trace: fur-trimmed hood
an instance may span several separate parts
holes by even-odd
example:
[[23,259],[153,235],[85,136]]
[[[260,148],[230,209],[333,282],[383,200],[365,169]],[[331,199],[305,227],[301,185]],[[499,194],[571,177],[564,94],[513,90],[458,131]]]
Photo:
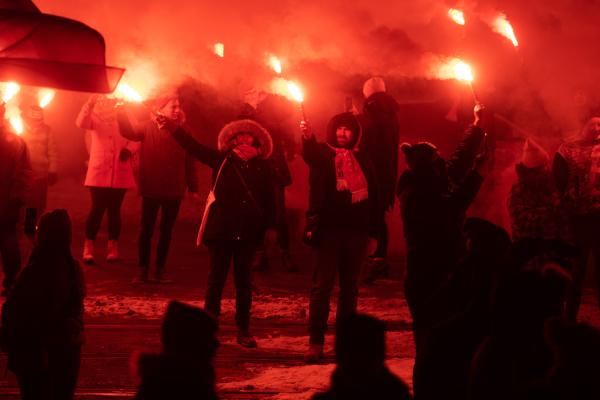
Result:
[[361,140],[362,134],[362,128],[358,119],[352,112],[344,112],[336,115],[330,120],[327,127],[326,140],[327,144],[333,147],[340,147],[337,143],[336,131],[340,126],[344,126],[350,129],[353,133],[353,138],[347,147],[348,149],[357,150]]
[[261,158],[266,159],[271,156],[273,149],[273,144],[271,136],[267,130],[261,125],[255,121],[250,119],[239,119],[231,122],[225,125],[221,130],[218,136],[218,149],[221,151],[226,151],[230,150],[230,142],[236,135],[243,132],[251,134],[258,142],[258,149]]

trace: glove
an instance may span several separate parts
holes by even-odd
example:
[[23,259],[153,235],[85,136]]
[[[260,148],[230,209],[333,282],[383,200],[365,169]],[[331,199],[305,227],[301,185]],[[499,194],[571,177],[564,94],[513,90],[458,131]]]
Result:
[[51,186],[56,184],[58,180],[58,176],[56,172],[49,172],[48,177],[48,184]]
[[119,155],[119,160],[122,162],[124,162],[130,159],[132,155],[132,153],[129,149],[125,148],[122,148]]

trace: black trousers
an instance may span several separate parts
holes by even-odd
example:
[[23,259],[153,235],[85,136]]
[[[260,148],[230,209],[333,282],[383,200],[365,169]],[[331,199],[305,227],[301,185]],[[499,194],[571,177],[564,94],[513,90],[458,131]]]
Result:
[[581,301],[582,289],[588,266],[592,260],[594,283],[599,308],[600,306],[600,213],[595,213],[577,217],[571,221],[571,226],[574,238],[577,246],[580,251],[580,255],[573,269],[572,276],[573,281],[567,297],[566,312],[568,318],[575,321],[576,319]]
[[121,227],[121,213],[120,211],[126,191],[126,189],[100,187],[89,187],[90,191],[92,203],[90,212],[87,219],[86,226],[86,239],[95,240],[101,224],[105,211],[107,211],[108,217],[108,236],[109,240],[118,240],[120,235]]
[[235,319],[239,330],[246,331],[249,329],[250,313],[252,302],[252,281],[251,266],[253,257],[257,246],[253,243],[245,241],[215,241],[208,244],[210,260],[210,268],[207,285],[204,308],[209,312],[215,316],[219,316],[221,311],[221,302],[222,294],[231,262],[233,261],[234,273],[234,280],[236,291],[236,310]]
[[319,244],[316,248],[316,264],[314,270],[312,287],[310,293],[309,318],[310,344],[323,344],[328,321],[331,293],[334,286],[336,274],[339,274],[339,294],[336,318],[337,320],[356,311],[358,295],[358,283],[361,267],[367,255],[368,236],[366,232],[354,230],[332,229],[323,229]]
[[23,369],[15,372],[23,400],[72,400],[74,396],[76,386],[80,367],[80,362],[81,346],[53,346],[46,351],[47,364],[45,368],[33,370]]
[[16,278],[21,266],[21,258],[17,233],[17,223],[0,223],[0,253],[4,275],[3,284],[4,289],[12,286]]
[[139,265],[144,268],[149,268],[150,264],[151,246],[152,238],[159,210],[161,210],[161,217],[159,231],[160,232],[157,246],[156,265],[160,270],[165,266],[170,245],[173,228],[180,208],[181,200],[165,200],[143,197],[142,202],[141,229],[139,239]]

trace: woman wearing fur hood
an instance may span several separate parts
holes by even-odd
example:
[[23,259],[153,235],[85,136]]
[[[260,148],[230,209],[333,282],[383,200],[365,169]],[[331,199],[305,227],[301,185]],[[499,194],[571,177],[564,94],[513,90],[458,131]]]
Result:
[[210,258],[210,270],[208,279],[205,303],[205,309],[216,317],[220,314],[221,298],[230,263],[233,258],[234,278],[236,289],[236,321],[239,331],[237,339],[238,343],[245,347],[256,347],[256,341],[249,332],[250,312],[252,300],[251,279],[251,263],[257,247],[262,241],[268,229],[270,237],[275,224],[274,186],[271,167],[267,159],[272,153],[272,140],[268,132],[257,122],[247,119],[234,121],[224,126],[218,136],[218,149],[210,148],[199,143],[181,127],[173,128],[173,137],[188,153],[212,169],[213,187],[210,193],[198,238],[198,243],[202,242],[208,247]]

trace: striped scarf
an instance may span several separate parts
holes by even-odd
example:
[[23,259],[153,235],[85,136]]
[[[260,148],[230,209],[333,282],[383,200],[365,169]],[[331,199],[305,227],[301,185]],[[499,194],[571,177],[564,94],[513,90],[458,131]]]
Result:
[[350,191],[352,196],[352,204],[357,203],[368,199],[368,183],[362,170],[352,151],[344,148],[334,148],[336,153],[335,160],[336,180],[337,178],[336,187],[337,191]]

